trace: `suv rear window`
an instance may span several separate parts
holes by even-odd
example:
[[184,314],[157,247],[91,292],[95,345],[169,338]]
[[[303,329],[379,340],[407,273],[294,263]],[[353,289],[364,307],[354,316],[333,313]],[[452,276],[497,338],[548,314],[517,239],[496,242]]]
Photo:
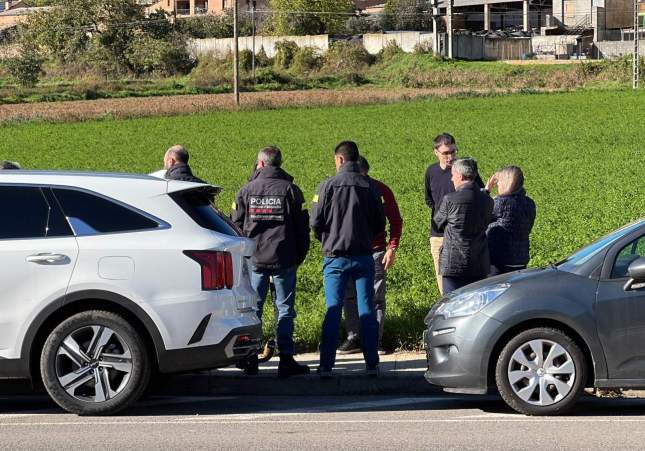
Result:
[[235,225],[222,213],[213,204],[213,196],[202,189],[202,188],[172,193],[169,195],[182,209],[186,213],[201,227],[220,233],[231,236],[241,236],[241,233]]
[[80,236],[122,232],[131,232],[159,228],[159,223],[127,207],[97,195],[77,190],[55,188],[53,191],[76,234]]

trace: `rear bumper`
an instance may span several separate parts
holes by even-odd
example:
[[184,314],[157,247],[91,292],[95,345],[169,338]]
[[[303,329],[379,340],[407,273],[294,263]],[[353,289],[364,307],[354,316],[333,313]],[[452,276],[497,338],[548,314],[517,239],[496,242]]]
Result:
[[213,345],[191,347],[173,350],[166,350],[159,355],[159,370],[163,373],[176,373],[188,371],[218,368],[228,366],[258,352],[261,346],[262,328],[260,324],[256,325],[234,328],[220,343]]

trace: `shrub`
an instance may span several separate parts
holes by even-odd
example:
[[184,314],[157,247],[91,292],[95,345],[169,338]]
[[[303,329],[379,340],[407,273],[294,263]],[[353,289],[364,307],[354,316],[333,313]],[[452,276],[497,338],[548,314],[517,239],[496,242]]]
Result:
[[299,48],[294,56],[291,67],[291,71],[297,74],[301,74],[305,75],[321,68],[322,64],[322,59],[314,48],[308,47]]
[[420,42],[415,45],[413,50],[414,54],[418,55],[429,54],[434,54],[433,45],[434,44],[430,41],[424,41]]
[[253,54],[251,50],[245,49],[239,52],[239,62],[240,70],[243,71],[249,72],[252,70],[253,60]]
[[43,71],[43,64],[44,60],[34,48],[23,48],[20,55],[8,58],[4,60],[4,64],[7,70],[16,83],[24,87],[32,87],[37,84]]
[[274,64],[277,69],[289,69],[293,61],[294,57],[299,50],[299,48],[295,42],[291,41],[280,41],[275,44],[276,50],[276,55],[274,59]]
[[386,44],[381,50],[378,55],[378,58],[383,61],[389,61],[396,56],[404,52],[395,40],[389,40]]
[[329,73],[355,73],[364,70],[373,62],[373,58],[362,45],[343,41],[337,41],[332,44],[330,48],[326,53],[324,57],[324,64],[323,69]]
[[212,55],[200,57],[197,65],[192,71],[189,76],[188,85],[195,88],[210,88],[219,85],[232,83],[233,76],[232,71],[232,65],[231,58],[219,58]]
[[354,35],[358,35],[366,33],[375,33],[384,31],[380,22],[377,18],[376,20],[372,18],[374,16],[352,16],[346,23],[346,30],[348,34]]
[[171,41],[156,39],[149,35],[145,34],[140,34],[135,37],[126,51],[126,58],[133,71],[139,75],[148,74],[155,72],[165,75],[174,75],[178,73],[186,73],[190,71],[194,63],[189,55],[184,42],[179,40]]
[[262,46],[259,51],[256,55],[256,67],[268,67],[273,66],[274,62],[272,58],[269,58],[263,46]]

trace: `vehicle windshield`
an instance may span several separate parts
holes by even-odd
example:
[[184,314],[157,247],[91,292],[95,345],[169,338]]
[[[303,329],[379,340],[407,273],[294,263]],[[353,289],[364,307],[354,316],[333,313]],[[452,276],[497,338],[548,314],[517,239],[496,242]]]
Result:
[[575,270],[589,261],[594,257],[605,250],[615,242],[624,236],[641,227],[645,226],[645,219],[641,219],[612,232],[589,245],[582,248],[561,262],[556,263],[557,269],[568,272],[575,272]]

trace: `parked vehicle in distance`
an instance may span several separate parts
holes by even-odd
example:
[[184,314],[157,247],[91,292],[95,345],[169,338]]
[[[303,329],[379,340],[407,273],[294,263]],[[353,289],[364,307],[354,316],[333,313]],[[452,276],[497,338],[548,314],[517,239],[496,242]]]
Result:
[[0,378],[40,378],[52,399],[67,411],[83,415],[113,414],[132,404],[146,389],[152,370],[168,373],[227,366],[258,351],[261,339],[261,326],[256,314],[256,295],[251,287],[245,261],[254,251],[254,242],[240,236],[235,228],[210,202],[218,189],[207,185],[165,180],[149,176],[112,174],[29,171],[1,171],[0,176],[0,200],[4,213],[0,226],[0,287]]
[[546,268],[524,270],[487,279],[460,289],[441,299],[431,310],[425,320],[428,328],[424,333],[428,364],[427,381],[449,392],[483,394],[496,388],[508,405],[517,411],[529,415],[551,415],[563,413],[573,406],[585,387],[611,388],[643,388],[645,382],[645,219],[641,219],[609,234],[575,253],[565,260]]

